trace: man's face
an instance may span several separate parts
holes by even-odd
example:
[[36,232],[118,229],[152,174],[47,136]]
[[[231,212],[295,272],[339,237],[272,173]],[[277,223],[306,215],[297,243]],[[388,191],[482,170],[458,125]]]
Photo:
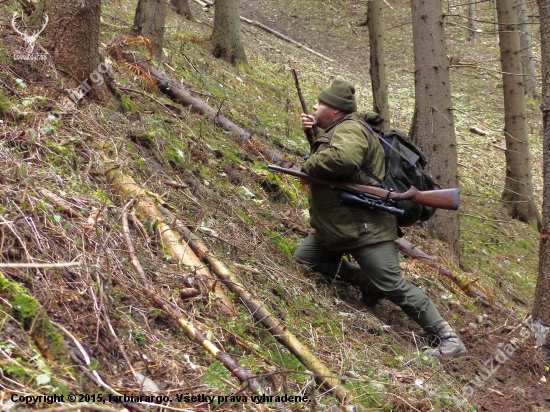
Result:
[[315,124],[319,127],[323,129],[327,128],[338,118],[341,113],[339,109],[335,109],[320,101],[313,106],[314,114],[316,119]]

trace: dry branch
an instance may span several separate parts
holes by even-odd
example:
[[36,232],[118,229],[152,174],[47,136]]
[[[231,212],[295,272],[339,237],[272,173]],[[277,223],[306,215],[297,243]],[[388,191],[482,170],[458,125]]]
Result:
[[332,63],[334,60],[308,47],[303,44],[296,41],[264,25],[263,24],[253,20],[250,20],[241,16],[240,19],[252,25],[254,25],[284,40],[308,51]]
[[62,212],[70,217],[80,216],[80,213],[74,210],[70,204],[66,200],[44,188],[40,188],[36,190],[43,196],[49,199],[53,205],[59,208]]
[[166,180],[165,183],[167,185],[176,188],[181,189],[185,189],[190,187],[187,184],[173,181],[169,180]]
[[199,0],[194,0],[195,2],[203,7],[213,7],[214,5],[214,3],[208,0],[203,0],[205,1]]
[[79,266],[82,262],[61,262],[59,263],[0,263],[0,268],[57,268],[64,267]]
[[265,393],[263,389],[256,379],[235,360],[227,354],[219,349],[210,341],[191,323],[185,319],[179,311],[153,292],[153,288],[149,283],[146,275],[138,259],[130,236],[127,215],[127,207],[125,207],[123,213],[123,228],[125,241],[133,264],[141,280],[143,288],[143,292],[153,300],[157,306],[171,316],[184,331],[188,337],[198,343],[211,354],[214,358],[218,360],[233,374],[238,378],[241,383],[248,383],[249,387],[256,393],[261,394]]
[[230,291],[238,295],[241,301],[253,315],[257,321],[261,322],[271,334],[291,352],[305,366],[313,373],[324,388],[333,392],[337,399],[344,405],[349,398],[349,392],[341,386],[339,380],[335,378],[329,369],[317,358],[311,352],[308,347],[303,344],[293,334],[288,331],[286,326],[282,323],[266,309],[263,303],[254,298],[241,284],[231,271],[209,251],[208,247],[193,233],[175,218],[173,214],[164,208],[158,207],[169,219],[177,224],[177,228],[193,250],[199,257],[208,263],[211,269]]
[[450,279],[461,288],[467,296],[476,299],[485,306],[499,310],[511,316],[516,317],[516,316],[502,305],[489,297],[473,285],[474,281],[466,284],[448,269],[434,262],[433,258],[409,242],[402,238],[400,238],[394,241],[398,249],[403,253],[415,259],[423,261],[430,267],[436,270],[440,274]]
[[151,200],[144,190],[139,187],[133,179],[123,174],[118,167],[113,167],[106,171],[105,175],[114,188],[125,195],[128,199],[133,198],[137,199],[136,209],[139,215],[146,217],[152,220],[156,223],[156,230],[166,248],[174,259],[176,263],[186,265],[190,267],[198,281],[200,289],[204,296],[209,296],[210,292],[214,292],[222,309],[226,315],[235,316],[234,308],[232,303],[224,293],[219,285],[208,269],[185,243],[181,242],[180,236],[170,228],[162,214]]
[[190,107],[191,110],[197,113],[207,115],[209,119],[227,131],[234,133],[240,137],[243,143],[261,154],[268,161],[289,168],[296,168],[292,160],[276,152],[255,138],[248,132],[220,113],[218,109],[214,108],[195,96],[165,74],[154,67],[147,61],[139,61],[132,55],[125,54],[124,58],[129,62],[137,65],[151,74],[157,82],[159,90],[175,102]]
[[[76,337],[60,324],[54,323],[54,325],[70,337],[80,353],[79,357],[73,350],[68,350],[68,352],[73,364],[82,366],[83,362],[89,370],[83,368],[81,371],[88,379],[99,387],[106,390],[107,392],[116,396],[124,396],[115,390],[103,380],[96,370],[91,370],[90,366],[91,360],[88,354]],[[128,409],[137,412],[142,412],[139,408],[132,403],[126,402],[120,402]]]

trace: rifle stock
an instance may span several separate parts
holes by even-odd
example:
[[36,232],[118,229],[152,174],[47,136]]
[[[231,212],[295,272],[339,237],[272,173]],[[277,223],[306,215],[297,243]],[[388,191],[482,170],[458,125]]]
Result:
[[340,181],[336,180],[313,177],[305,173],[272,165],[268,165],[268,171],[273,172],[280,172],[308,180],[309,181],[328,185],[339,189],[362,194],[366,194],[383,198],[388,198],[396,201],[403,200],[408,200],[426,206],[450,210],[457,210],[459,205],[459,194],[460,190],[458,188],[421,191],[412,186],[404,193],[393,192],[377,187]]

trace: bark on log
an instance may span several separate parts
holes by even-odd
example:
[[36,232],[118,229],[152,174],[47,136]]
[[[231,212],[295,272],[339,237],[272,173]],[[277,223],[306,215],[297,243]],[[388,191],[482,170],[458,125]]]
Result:
[[137,60],[133,55],[126,54],[124,57],[130,63],[136,64],[143,69],[148,71],[156,80],[159,90],[175,102],[190,107],[191,110],[197,113],[206,115],[212,121],[227,131],[234,133],[239,136],[244,144],[250,145],[251,148],[266,158],[267,161],[280,165],[284,167],[297,169],[292,160],[274,151],[255,138],[248,132],[223,115],[216,109],[212,107],[182,87],[175,81],[154,67],[146,61]]
[[175,217],[171,212],[159,205],[159,210],[171,221],[176,223],[176,228],[196,254],[203,260],[208,263],[211,269],[229,290],[237,295],[253,315],[257,321],[261,322],[270,333],[282,344],[307,368],[314,373],[318,381],[327,391],[332,391],[337,399],[343,404],[351,398],[349,392],[341,386],[339,380],[335,378],[329,369],[317,358],[311,352],[307,346],[301,343],[299,339],[287,330],[286,326],[282,323],[266,309],[262,302],[255,299],[241,284],[231,271],[219,260],[215,256],[201,240],[198,236],[193,233],[179,221]]
[[54,206],[58,207],[63,213],[70,217],[80,216],[80,213],[75,210],[70,204],[70,203],[65,200],[59,196],[46,189],[42,188],[38,188],[36,191],[46,198],[48,198]]
[[433,258],[409,242],[402,238],[400,238],[394,241],[399,251],[406,255],[424,262],[430,267],[436,270],[440,274],[450,279],[462,289],[467,296],[478,300],[484,306],[499,310],[517,319],[517,316],[507,309],[500,303],[489,297],[473,285],[472,283],[466,284],[448,269],[434,262]]
[[117,166],[111,166],[111,168],[106,170],[105,175],[114,188],[123,194],[128,199],[133,198],[137,199],[136,209],[141,216],[156,220],[156,229],[164,245],[168,250],[175,262],[189,266],[194,272],[195,277],[198,279],[198,285],[204,296],[209,296],[210,292],[214,291],[222,310],[227,316],[235,316],[234,305],[224,293],[214,277],[207,268],[189,247],[186,243],[181,242],[181,237],[170,228],[162,214],[151,200],[144,190],[140,188],[132,178],[124,175]]

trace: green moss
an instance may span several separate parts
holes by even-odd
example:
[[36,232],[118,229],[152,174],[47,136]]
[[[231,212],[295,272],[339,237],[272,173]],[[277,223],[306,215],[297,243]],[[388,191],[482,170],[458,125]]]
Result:
[[233,151],[218,147],[219,152],[221,153],[224,158],[228,159],[234,163],[237,164],[241,164],[242,160]]
[[[306,372],[306,367],[292,354],[285,348],[281,348],[276,351],[276,355],[274,356],[272,360],[282,366],[286,371]],[[301,373],[298,373],[291,375],[294,380],[295,379],[299,382],[304,382],[308,379],[307,375]]]
[[33,298],[27,295],[22,293],[12,294],[10,303],[12,304],[14,311],[14,317],[19,321],[26,327],[30,327],[30,324],[35,317],[40,306],[38,302]]
[[129,99],[122,97],[119,100],[119,105],[121,112],[137,111],[138,107]]
[[43,392],[47,395],[54,394],[60,395],[69,393],[69,388],[65,385],[57,381],[52,374],[52,372],[48,367],[40,355],[37,354],[28,360],[13,357],[9,363],[1,363],[1,369],[4,376],[29,386],[40,387]]
[[60,156],[67,157],[72,156],[70,157],[74,156],[74,150],[69,146],[63,146],[56,144],[52,144],[52,142],[48,142],[45,146]]
[[123,112],[134,111],[138,110],[137,106],[129,99],[124,97],[118,88],[114,87],[114,92],[115,96],[119,102],[119,109]]
[[170,165],[175,168],[179,168],[186,169],[188,165],[184,154],[182,150],[177,148],[171,147],[167,147],[164,153]]
[[201,379],[201,383],[209,385],[211,387],[223,392],[229,391],[231,389],[220,379],[232,380],[229,371],[225,368],[221,362],[215,360],[208,368],[204,374]]
[[23,367],[25,366],[20,366],[21,361],[20,357],[14,360],[17,363],[9,363],[1,366],[2,372],[8,377],[20,382],[27,382],[31,381],[34,375],[30,369]]
[[26,291],[19,285],[6,279],[0,271],[0,296],[12,305],[14,318],[19,321],[32,337],[37,347],[46,359],[54,358],[62,362],[68,362],[68,356],[62,342],[61,336],[55,331],[49,319],[47,314],[36,299],[28,295]]
[[13,60],[11,56],[8,54],[6,54],[6,50],[4,46],[1,43],[0,46],[0,63],[5,63],[3,64],[9,65],[13,64]]
[[8,97],[7,97],[2,89],[0,89],[0,116],[4,116],[10,113],[11,109],[11,103]]
[[353,398],[358,400],[364,407],[371,408],[382,408],[386,402],[384,400],[386,389],[383,384],[374,384],[370,385],[368,381],[354,382],[356,381],[347,381],[344,386],[353,396]]
[[235,211],[238,215],[246,224],[250,225],[254,225],[254,221],[251,219],[249,214],[247,210],[245,209],[235,209]]
[[270,241],[277,249],[280,253],[288,257],[292,257],[296,248],[296,245],[288,240],[277,232],[273,231],[269,231],[263,230],[262,234],[268,237]]

